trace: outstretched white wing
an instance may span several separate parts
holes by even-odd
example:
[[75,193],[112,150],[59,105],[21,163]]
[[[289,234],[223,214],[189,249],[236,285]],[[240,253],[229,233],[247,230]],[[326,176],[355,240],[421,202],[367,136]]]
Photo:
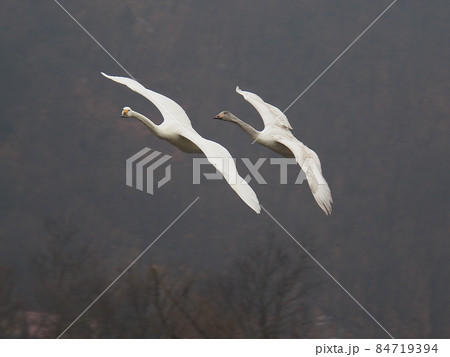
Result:
[[261,116],[266,127],[269,125],[275,125],[283,128],[284,129],[293,129],[289,122],[287,118],[280,109],[272,105],[265,102],[262,98],[255,94],[251,92],[246,91],[242,91],[239,87],[236,87],[236,92],[242,95],[246,101],[253,105],[260,115]]
[[233,158],[227,149],[221,145],[213,141],[203,138],[193,129],[188,133],[187,131],[180,134],[180,135],[193,142],[202,150],[208,160],[223,176],[227,181],[233,190],[240,196],[242,200],[256,212],[260,214],[260,207],[258,199],[254,191],[242,177],[238,173]]
[[156,106],[163,116],[165,121],[176,121],[183,125],[191,126],[190,120],[182,107],[175,102],[171,99],[163,95],[153,91],[146,88],[138,82],[132,79],[124,77],[116,76],[111,76],[101,72],[102,75],[109,79],[126,86],[132,90],[140,94],[146,98],[150,101]]
[[109,76],[102,72],[102,75],[109,79],[126,86],[132,90],[142,95],[152,102],[159,110],[163,116],[165,121],[177,122],[182,125],[172,127],[173,135],[171,140],[172,144],[177,145],[176,139],[177,135],[192,142],[201,149],[209,161],[224,177],[230,185],[248,206],[258,213],[260,213],[260,206],[256,195],[252,188],[238,174],[234,161],[227,149],[217,143],[202,137],[193,129],[190,121],[187,115],[181,106],[169,98],[146,88],[136,81],[130,78],[115,76]]
[[316,153],[294,137],[290,137],[278,135],[275,140],[284,145],[290,149],[294,155],[298,164],[299,164],[305,174],[312,193],[317,203],[328,216],[332,211],[332,204],[333,202],[330,189],[322,174],[320,161]]

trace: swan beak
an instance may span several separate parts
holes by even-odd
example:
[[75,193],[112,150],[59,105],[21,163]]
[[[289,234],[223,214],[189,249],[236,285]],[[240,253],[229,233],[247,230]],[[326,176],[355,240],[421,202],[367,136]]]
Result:
[[219,114],[215,116],[214,119],[222,120],[220,119],[224,118]]
[[128,115],[129,110],[126,109],[122,111],[121,116],[122,118],[126,118]]

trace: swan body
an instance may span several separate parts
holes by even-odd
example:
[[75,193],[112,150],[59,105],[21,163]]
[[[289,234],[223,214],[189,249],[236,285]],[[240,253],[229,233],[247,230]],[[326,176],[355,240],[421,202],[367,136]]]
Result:
[[122,111],[122,117],[126,118],[131,117],[137,119],[149,128],[149,130],[159,138],[169,142],[184,152],[191,153],[203,153],[211,164],[221,173],[235,192],[240,196],[243,201],[257,213],[260,213],[260,207],[259,202],[255,193],[245,180],[238,173],[234,161],[226,148],[215,142],[204,138],[198,134],[192,126],[191,122],[182,107],[169,98],[146,88],[136,81],[130,78],[108,75],[102,72],[102,75],[109,79],[126,86],[132,90],[142,95],[154,104],[162,114],[164,121],[158,125],[153,123],[150,119],[128,107],[124,107]]
[[257,130],[228,111],[224,111],[215,116],[216,119],[232,122],[237,125],[243,130],[256,142],[287,158],[295,158],[305,174],[312,193],[318,205],[328,216],[332,211],[332,204],[333,202],[330,189],[322,174],[322,170],[320,160],[317,154],[300,141],[291,133],[292,127],[284,113],[279,109],[272,105],[267,103],[257,95],[247,91],[243,91],[238,87],[236,87],[236,92],[242,95],[246,101],[253,105],[263,119],[264,125],[264,129],[260,131]]

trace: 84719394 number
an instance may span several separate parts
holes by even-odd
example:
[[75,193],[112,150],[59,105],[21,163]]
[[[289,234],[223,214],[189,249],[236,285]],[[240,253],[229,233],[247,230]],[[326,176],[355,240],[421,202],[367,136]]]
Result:
[[437,353],[438,349],[437,344],[432,345],[430,344],[400,344],[391,343],[387,344],[376,344],[376,353],[393,353],[391,354],[400,353]]

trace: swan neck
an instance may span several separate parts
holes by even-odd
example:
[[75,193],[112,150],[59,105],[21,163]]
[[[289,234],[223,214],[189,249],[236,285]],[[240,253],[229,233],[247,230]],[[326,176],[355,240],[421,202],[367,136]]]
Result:
[[251,137],[254,139],[258,138],[260,136],[260,132],[254,128],[250,125],[240,119],[234,115],[231,115],[231,121],[237,125]]
[[142,122],[145,125],[155,134],[157,135],[158,133],[158,125],[155,124],[149,119],[143,115],[135,111],[131,111],[130,116],[135,118]]

